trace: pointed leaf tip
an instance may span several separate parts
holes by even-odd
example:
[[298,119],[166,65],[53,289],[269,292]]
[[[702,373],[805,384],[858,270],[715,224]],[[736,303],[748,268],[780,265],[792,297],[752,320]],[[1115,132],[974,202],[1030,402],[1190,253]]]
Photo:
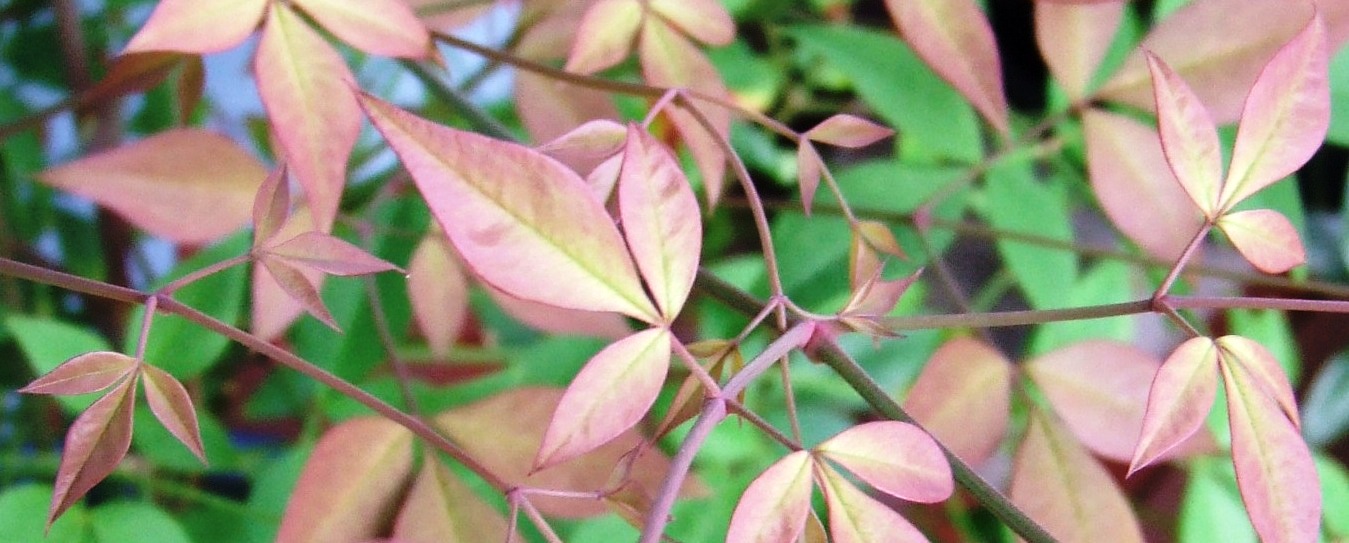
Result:
[[48,516],[48,526],[67,509],[79,500],[98,483],[111,474],[130,448],[132,433],[136,379],[126,379],[93,404],[73,422],[67,432],[64,448],[54,484],[54,490]]
[[1216,398],[1218,379],[1217,367],[1218,353],[1214,340],[1201,336],[1182,343],[1162,364],[1153,380],[1140,434],[1129,469],[1129,474],[1155,462],[1200,429]]
[[1009,132],[1008,108],[1002,89],[1002,71],[993,32],[984,14],[973,0],[886,0],[886,6],[901,34],[919,56],[939,75],[954,87],[1001,133]]
[[1145,54],[1152,75],[1159,130],[1163,151],[1171,170],[1185,191],[1205,215],[1211,218],[1219,214],[1219,195],[1222,179],[1222,158],[1216,128],[1206,109],[1188,85],[1160,58],[1149,52]]
[[894,134],[893,130],[860,117],[847,114],[837,114],[828,118],[806,132],[803,136],[810,140],[850,148],[857,148],[864,147]]
[[332,275],[347,276],[362,275],[394,270],[403,271],[399,267],[372,255],[352,244],[334,236],[316,231],[308,231],[300,234],[288,240],[266,248],[265,252],[271,257],[284,260],[290,264],[316,269]]
[[156,367],[147,364],[140,366],[147,400],[152,412],[168,431],[205,464],[206,458],[198,422],[192,400],[181,383],[170,374]]
[[70,359],[18,390],[23,393],[68,395],[83,394],[101,391],[113,386],[133,371],[137,365],[136,359],[120,353],[102,351],[83,354]]
[[701,250],[702,224],[697,200],[688,181],[673,155],[654,137],[634,125],[629,124],[618,186],[619,210],[628,247],[647,286],[667,322],[672,322],[679,314],[694,282]]

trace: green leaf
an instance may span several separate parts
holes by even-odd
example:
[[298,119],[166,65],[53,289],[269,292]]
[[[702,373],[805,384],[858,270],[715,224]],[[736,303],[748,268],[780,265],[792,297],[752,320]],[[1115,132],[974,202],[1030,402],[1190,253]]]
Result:
[[1333,56],[1329,66],[1329,80],[1331,92],[1331,115],[1327,141],[1343,146],[1349,145],[1349,48],[1345,48]]
[[[1072,242],[1073,236],[1069,205],[1061,191],[1055,187],[1035,180],[1030,161],[1010,160],[997,163],[987,174],[986,200],[980,212],[996,229]],[[1062,287],[1076,283],[1078,271],[1077,259],[1074,252],[1003,239],[997,243],[999,252],[1032,307],[1036,309],[1062,308],[1072,305],[1070,290]]]
[[206,410],[200,410],[197,414],[203,444],[209,466],[198,459],[161,424],[143,404],[135,413],[135,431],[132,438],[132,444],[136,451],[151,461],[155,466],[190,473],[202,473],[210,469],[227,468],[237,462],[237,454],[231,444],[226,429],[216,417]]
[[[1036,328],[1028,354],[1032,355],[1046,353],[1061,347],[1090,339],[1106,339],[1129,343],[1133,339],[1136,319],[1128,317],[1083,321],[1061,321],[1044,324]],[[1116,261],[1102,261],[1080,276],[1070,290],[1069,303],[1073,308],[1124,302],[1138,298],[1132,295],[1132,270],[1130,265]]]
[[1349,353],[1341,352],[1333,356],[1314,377],[1303,400],[1303,433],[1309,444],[1315,447],[1328,445],[1343,435],[1349,428],[1349,394],[1344,393],[1349,387]]
[[147,501],[113,503],[94,508],[91,517],[91,522],[96,542],[101,543],[123,543],[133,541],[141,541],[161,543],[192,543],[184,530],[174,518],[158,507]]
[[52,497],[52,487],[44,484],[28,484],[9,488],[0,493],[0,543],[25,543],[45,541],[58,542],[87,542],[89,518],[83,504],[76,504],[66,511],[47,531],[44,523],[46,511]]
[[1234,472],[1230,462],[1223,458],[1200,458],[1191,462],[1189,479],[1180,507],[1178,521],[1178,543],[1205,543],[1216,541],[1227,543],[1255,543],[1257,539],[1237,490]]
[[1323,503],[1323,511],[1330,512],[1323,517],[1323,526],[1332,540],[1349,538],[1349,516],[1342,514],[1334,514],[1333,512],[1349,511],[1349,473],[1342,464],[1332,458],[1324,456],[1316,456],[1314,459],[1321,484]]
[[[110,347],[103,338],[81,327],[54,319],[10,315],[4,323],[16,340],[34,375],[46,374],[70,358],[93,351],[110,351]],[[77,396],[61,396],[57,398],[68,413],[78,413],[90,405],[101,395],[95,393]]]

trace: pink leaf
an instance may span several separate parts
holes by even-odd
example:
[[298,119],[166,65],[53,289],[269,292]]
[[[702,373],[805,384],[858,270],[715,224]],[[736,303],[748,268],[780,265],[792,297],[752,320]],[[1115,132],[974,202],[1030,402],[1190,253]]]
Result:
[[598,119],[588,121],[536,149],[566,164],[579,174],[587,174],[593,171],[597,165],[614,156],[623,148],[627,135],[627,127],[609,119]]
[[67,432],[64,448],[54,484],[54,490],[48,516],[48,526],[68,508],[83,497],[87,492],[111,473],[129,450],[132,433],[136,379],[125,379],[92,405],[73,422]]
[[160,237],[182,243],[199,244],[215,240],[247,224],[252,201],[267,172],[258,161],[225,137],[202,129],[183,128],[165,131],[140,141],[56,167],[38,174],[38,178],[49,185],[89,198],[116,211],[138,227]]
[[630,52],[644,18],[642,3],[629,0],[599,0],[590,5],[577,28],[575,41],[565,68],[567,71],[584,74],[590,74],[613,66],[624,60]]
[[829,531],[834,543],[900,543],[904,542],[925,543],[929,540],[893,509],[871,497],[854,486],[840,474],[826,466],[822,466],[822,485],[829,514]]
[[380,512],[389,510],[401,496],[411,475],[413,458],[413,434],[406,429],[384,418],[368,417],[348,420],[327,430],[319,440],[308,459],[286,506],[276,538],[277,543],[357,541],[379,535],[388,521]]
[[1128,462],[1132,457],[1142,425],[1150,385],[1161,364],[1155,357],[1126,344],[1094,340],[1071,345],[1038,357],[1024,365],[1028,374],[1047,398],[1063,422],[1083,444],[1096,453],[1119,462]]
[[1171,262],[1178,258],[1203,224],[1203,217],[1181,187],[1166,163],[1158,133],[1153,129],[1129,117],[1091,108],[1083,116],[1090,176],[1093,190],[1110,220],[1143,250],[1155,257]]
[[798,174],[799,190],[804,212],[808,217],[811,213],[815,194],[818,188],[824,165],[821,157],[809,139],[803,138],[798,142],[796,157]]
[[421,119],[367,95],[360,100],[376,127],[382,132],[410,172],[436,218],[462,256],[479,277],[510,294],[526,299],[574,309],[620,312],[650,322],[659,322],[657,311],[643,291],[639,279],[618,230],[580,177],[554,160],[526,147],[440,126]]
[[161,0],[141,30],[131,39],[123,53],[151,51],[174,51],[199,54],[218,52],[234,46],[251,34],[262,18],[268,0]]
[[1007,105],[1002,90],[1002,72],[993,33],[986,18],[973,0],[886,0],[886,5],[899,31],[914,50],[934,71],[959,91],[1000,133],[1009,131]]
[[907,394],[904,404],[905,409],[937,439],[955,454],[971,464],[978,465],[990,457],[1007,431],[1010,414],[1011,363],[996,350],[976,340],[962,337],[951,340],[936,351]]
[[1062,86],[1069,97],[1075,100],[1083,98],[1109,49],[1124,13],[1126,3],[1113,0],[1095,3],[1071,3],[1046,1],[1042,0],[1035,2],[1036,41],[1055,80]]
[[335,218],[346,177],[347,161],[360,129],[360,114],[350,90],[355,80],[340,55],[284,4],[277,4],[271,9],[256,55],[254,67],[259,92],[286,163],[305,190],[318,230],[327,231]]
[[1204,337],[1191,339],[1180,345],[1163,363],[1153,380],[1141,429],[1129,470],[1129,475],[1161,458],[1201,428],[1216,396],[1218,351],[1212,339]]
[[318,291],[317,285],[299,270],[286,263],[283,259],[264,256],[259,261],[280,289],[307,312],[334,330],[340,332],[340,328],[326,307]]
[[914,425],[896,421],[881,421],[861,424],[850,428],[820,444],[815,450],[826,458],[836,462],[870,485],[883,492],[904,500],[928,503],[939,502],[949,497],[954,489],[952,474],[945,455],[929,435]]
[[1225,214],[1219,218],[1216,224],[1228,238],[1245,259],[1262,272],[1273,274],[1282,273],[1307,261],[1305,251],[1298,232],[1280,212],[1266,209],[1258,209]]
[[272,238],[285,223],[290,210],[290,198],[285,166],[282,163],[264,181],[258,191],[253,205],[254,238],[253,245],[257,248]]
[[1310,158],[1324,140],[1330,121],[1330,97],[1325,30],[1321,17],[1316,13],[1300,33],[1280,49],[1263,69],[1247,96],[1227,178],[1223,186],[1221,202],[1225,211],[1252,194],[1296,171]]
[[66,395],[84,394],[105,390],[121,381],[135,369],[138,364],[137,360],[120,353],[102,351],[83,354],[70,359],[18,390],[24,393]]
[[598,91],[564,83],[544,76],[521,71],[516,74],[514,103],[522,124],[535,141],[547,141],[558,137],[590,120],[602,118],[613,119],[619,117],[610,95]]
[[1243,336],[1230,335],[1217,338],[1216,343],[1219,349],[1219,357],[1223,364],[1234,364],[1240,366],[1265,395],[1276,402],[1296,428],[1300,428],[1300,419],[1296,400],[1292,388],[1284,371],[1275,356],[1262,344]]
[[894,134],[893,130],[859,117],[847,114],[835,114],[804,133],[804,138],[814,141],[850,148],[858,148],[867,146]]
[[863,236],[859,229],[854,229],[849,246],[849,287],[854,291],[860,290],[864,284],[874,277],[879,277],[884,263],[879,254]]
[[[437,459],[427,455],[422,459],[422,466],[398,514],[392,533],[394,540],[409,543],[464,543],[505,541],[509,529],[506,519],[499,512],[480,497]],[[515,541],[520,540],[517,533]]]
[[1163,151],[1174,175],[1191,199],[1205,215],[1211,218],[1221,213],[1219,198],[1222,180],[1222,158],[1216,128],[1204,107],[1187,84],[1159,58],[1149,53],[1147,58],[1153,78],[1159,129]]
[[629,125],[618,187],[618,201],[625,239],[648,289],[667,322],[672,322],[682,309],[696,275],[701,249],[702,226],[698,204],[687,179],[669,150],[649,134],[634,125]]
[[881,279],[880,269],[876,270],[875,274],[856,288],[848,302],[839,314],[845,317],[871,317],[888,315],[893,310],[902,296],[908,289],[920,276],[923,270],[921,268],[908,276],[894,280],[887,280]]
[[722,46],[730,44],[734,40],[736,32],[735,25],[729,13],[719,0],[652,0],[649,4],[651,10],[696,40],[712,45]]
[[349,276],[369,274],[400,269],[396,266],[372,255],[342,239],[318,231],[310,231],[298,235],[288,240],[266,248],[265,252],[270,256],[284,260],[289,264],[316,269],[332,275]]
[[857,234],[870,246],[881,253],[898,258],[907,258],[889,226],[882,222],[871,220],[859,220],[856,226]]
[[1232,455],[1239,489],[1253,524],[1262,541],[1273,543],[1314,541],[1318,538],[1322,505],[1320,487],[1310,451],[1291,422],[1248,372],[1241,365],[1222,364],[1232,438]]
[[667,329],[648,329],[617,341],[596,354],[575,377],[560,401],[556,413],[545,434],[535,462],[535,470],[542,469],[570,459],[599,447],[631,428],[647,413],[655,400],[665,379],[670,360],[672,336]]
[[1014,459],[1010,495],[1014,504],[1060,541],[1083,541],[1144,542],[1141,529],[1130,504],[1110,473],[1075,440],[1042,412],[1032,411],[1026,433]]
[[810,508],[812,459],[807,451],[796,451],[780,459],[762,473],[748,486],[734,510],[726,539],[726,543],[792,543],[801,534]]
[[293,4],[306,12],[325,28],[342,40],[367,53],[384,56],[412,58],[424,58],[432,52],[429,32],[403,0],[363,0],[358,3],[347,0],[292,0]]
[[[252,332],[262,338],[270,340],[278,338],[305,311],[304,307],[282,288],[268,271],[265,265],[254,265],[252,271],[251,326]],[[285,239],[313,229],[312,219],[306,206],[298,206],[276,233],[272,235],[273,239]],[[325,277],[322,272],[310,268],[298,269],[316,292],[321,289]]]
[[186,390],[180,382],[170,374],[154,366],[143,364],[141,368],[142,381],[144,385],[147,401],[153,413],[166,429],[205,464],[206,458],[197,419],[192,401]]
[[467,320],[469,308],[469,296],[467,280],[452,250],[440,232],[436,230],[423,238],[415,249],[408,267],[407,287],[414,319],[433,352],[441,356],[447,355]]

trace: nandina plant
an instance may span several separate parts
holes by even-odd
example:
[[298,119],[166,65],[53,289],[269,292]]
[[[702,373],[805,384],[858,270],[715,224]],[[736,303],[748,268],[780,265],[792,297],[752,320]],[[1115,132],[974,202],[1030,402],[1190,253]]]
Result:
[[[806,4],[701,0],[489,1],[401,0],[133,0],[98,6],[59,0],[0,8],[0,37],[15,93],[2,95],[0,270],[9,393],[0,416],[0,532],[27,541],[716,541],[1349,541],[1349,473],[1344,469],[1349,365],[1342,334],[1349,247],[1317,218],[1349,214],[1286,177],[1312,187],[1349,142],[1349,120],[1336,115],[1349,91],[1349,3],[1334,0],[1038,1],[1014,8],[965,0],[825,0]],[[1035,43],[1016,42],[1012,9],[1027,9]],[[467,41],[465,27],[496,30],[504,46]],[[258,108],[231,111],[227,98],[257,90]],[[1011,70],[1029,57],[1044,62],[1046,77]],[[221,59],[248,57],[247,78]]]

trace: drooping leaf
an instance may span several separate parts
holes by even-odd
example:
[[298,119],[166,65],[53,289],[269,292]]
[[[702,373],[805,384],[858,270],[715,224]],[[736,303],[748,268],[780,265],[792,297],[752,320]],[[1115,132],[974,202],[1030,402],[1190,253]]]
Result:
[[1296,428],[1300,429],[1301,425],[1296,398],[1288,379],[1273,353],[1263,345],[1246,337],[1234,335],[1228,335],[1216,339],[1220,360],[1226,364],[1239,365],[1258,389],[1277,404]]
[[156,51],[141,53],[123,54],[114,59],[108,73],[93,86],[80,94],[81,101],[87,104],[95,104],[130,93],[147,91],[163,81],[179,66],[185,63],[189,55],[173,52]]
[[307,200],[314,216],[315,229],[326,232],[335,219],[346,177],[347,161],[359,133],[360,113],[350,90],[355,80],[342,58],[290,8],[282,4],[275,4],[270,11],[257,51],[254,64],[258,90],[286,164],[304,188]]
[[[254,334],[265,339],[276,339],[301,315],[306,311],[303,305],[281,286],[264,265],[254,265],[251,274],[251,316],[250,323]],[[287,239],[313,229],[312,219],[307,206],[302,206],[296,208],[271,237],[275,239]],[[307,268],[296,270],[305,277],[317,293],[323,284],[325,275],[317,269]]]
[[247,223],[255,194],[266,175],[265,169],[251,156],[227,138],[202,129],[182,128],[165,131],[140,141],[56,167],[39,174],[39,179],[55,187],[87,197],[118,212],[136,226],[164,239],[191,244],[199,244],[215,240]]
[[265,251],[269,258],[276,258],[296,266],[316,269],[328,274],[343,276],[363,275],[399,269],[397,266],[373,256],[362,249],[337,237],[317,231],[310,231],[298,235],[293,238],[267,247]]
[[376,55],[411,58],[423,58],[431,52],[430,36],[427,29],[404,0],[365,0],[359,3],[353,3],[346,0],[293,0],[293,4],[306,12],[317,22],[340,39],[365,52]]
[[413,456],[413,436],[410,431],[384,418],[370,417],[349,420],[331,428],[321,437],[307,461],[284,512],[276,539],[277,543],[357,541],[378,535],[378,530],[388,525],[398,498],[411,475]]
[[726,539],[727,543],[791,543],[801,534],[810,508],[812,459],[807,451],[796,451],[778,460],[755,479],[744,492],[733,513]]
[[427,455],[398,514],[392,533],[394,540],[407,543],[465,543],[505,541],[509,529],[505,518],[481,498],[438,460]]
[[468,286],[466,278],[451,248],[440,232],[436,230],[424,237],[418,245],[408,266],[407,286],[414,320],[434,353],[442,356],[447,355],[463,328],[468,316]]
[[1010,415],[1011,363],[996,350],[974,339],[958,338],[946,343],[935,352],[907,394],[904,405],[907,412],[952,452],[970,464],[977,465],[990,457],[1005,435]]
[[514,296],[573,309],[619,312],[651,322],[659,322],[656,310],[643,292],[637,274],[616,227],[580,177],[558,163],[529,148],[439,126],[416,117],[369,96],[360,100],[375,125],[385,136],[410,172],[435,216],[468,265],[484,280]]
[[1087,447],[1098,454],[1119,462],[1128,462],[1132,457],[1142,425],[1150,385],[1160,365],[1154,357],[1130,345],[1106,341],[1086,341],[1053,351],[1032,360],[1024,365],[1026,371],[1047,398],[1066,427]]
[[147,401],[153,413],[166,429],[204,463],[206,459],[201,433],[192,400],[181,383],[170,374],[152,365],[144,364],[141,367],[141,376],[145,391]]
[[543,437],[535,464],[536,469],[546,468],[590,451],[622,434],[638,422],[652,406],[663,383],[669,366],[672,336],[667,329],[649,329],[620,340],[608,346],[589,361],[568,387],[559,404],[555,415]]
[[825,496],[829,514],[829,532],[835,543],[859,543],[904,542],[927,543],[926,537],[893,509],[881,503],[854,486],[829,466],[822,466],[823,481],[821,486]]
[[104,390],[118,383],[136,368],[138,362],[133,358],[117,352],[100,351],[79,355],[63,363],[19,390],[24,393],[68,395],[85,394]]
[[1052,419],[1041,412],[1033,410],[1026,433],[1014,459],[1010,496],[1013,503],[1052,535],[1062,541],[1144,542],[1139,523],[1128,500],[1108,471]]
[[1254,526],[1262,541],[1271,543],[1313,541],[1318,537],[1321,512],[1321,492],[1314,464],[1309,450],[1292,423],[1244,366],[1224,363],[1222,367],[1232,436],[1232,457],[1242,498]]
[[67,432],[64,448],[54,483],[55,487],[48,515],[48,525],[113,471],[129,450],[131,441],[136,379],[126,379],[95,402],[73,422]]
[[1276,211],[1267,209],[1259,209],[1228,213],[1219,218],[1216,224],[1228,238],[1245,259],[1262,272],[1273,274],[1282,273],[1305,262],[1306,254],[1299,234],[1286,217]]
[[1141,429],[1129,470],[1130,474],[1153,462],[1181,443],[1201,427],[1216,398],[1218,350],[1212,339],[1200,336],[1184,342],[1164,361],[1153,380]]
[[270,240],[281,228],[285,223],[290,211],[290,201],[289,184],[287,180],[286,169],[283,163],[270,173],[260,187],[254,200],[252,211],[254,230],[254,247],[260,246]]
[[698,204],[687,179],[675,159],[659,141],[635,125],[629,125],[618,187],[618,200],[620,215],[627,244],[648,289],[668,323],[679,315],[696,275],[701,250],[702,226]]
[[836,462],[876,489],[901,499],[926,503],[935,503],[948,498],[954,490],[954,483],[949,465],[942,451],[929,435],[914,425],[896,421],[869,422],[852,427],[818,445],[815,450],[824,457]]
[[1108,52],[1113,37],[1119,27],[1126,6],[1124,2],[1073,3],[1046,1],[1035,1],[1035,15],[1036,41],[1050,71],[1055,79],[1064,89],[1071,99],[1080,99],[1085,95],[1098,68]]
[[1159,130],[1163,150],[1172,172],[1190,198],[1206,216],[1212,218],[1221,213],[1219,194],[1222,187],[1222,159],[1217,132],[1213,122],[1207,111],[1189,86],[1160,58],[1148,52],[1147,58],[1153,81],[1153,86],[1156,99]]
[[334,330],[341,330],[325,305],[315,283],[300,270],[281,259],[265,257],[259,261],[276,286],[307,312]]
[[856,116],[847,114],[834,114],[801,135],[806,139],[849,148],[858,148],[867,146],[894,134],[893,130]]
[[839,311],[840,320],[854,329],[877,336],[894,336],[893,332],[885,328],[877,322],[875,318],[890,314],[895,308],[903,295],[920,276],[923,270],[921,268],[908,276],[893,280],[882,279],[878,268],[875,274],[856,288],[843,309]]
[[736,32],[734,22],[722,2],[715,0],[652,0],[649,4],[651,10],[693,38],[710,45],[720,46],[729,44],[734,40]]
[[808,217],[812,211],[814,197],[818,188],[824,165],[823,160],[809,139],[803,138],[798,142],[796,156],[797,172],[800,196],[804,212]]
[[1009,130],[1007,106],[1002,90],[1002,72],[993,33],[988,21],[976,3],[970,0],[887,0],[886,5],[897,27],[905,39],[933,70],[965,96],[992,126],[1005,134]]
[[123,53],[130,53],[150,51],[176,51],[188,53],[203,54],[218,52],[234,46],[251,34],[263,17],[264,10],[268,4],[267,0],[161,0],[144,25],[128,44]]
[[644,7],[642,3],[629,0],[600,0],[590,4],[577,28],[576,37],[565,67],[567,71],[585,74],[590,74],[617,65],[630,54],[644,17]]

